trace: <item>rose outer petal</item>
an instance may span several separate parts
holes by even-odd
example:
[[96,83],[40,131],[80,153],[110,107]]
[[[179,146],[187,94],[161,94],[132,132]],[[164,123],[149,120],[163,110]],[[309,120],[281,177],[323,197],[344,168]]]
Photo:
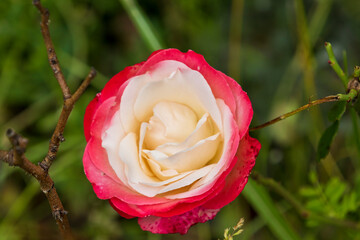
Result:
[[141,66],[142,66],[143,62],[125,68],[117,74],[110,79],[106,84],[101,92],[101,94],[97,94],[95,98],[91,101],[86,109],[84,117],[84,132],[86,140],[88,142],[91,136],[90,131],[93,120],[94,115],[99,106],[105,101],[109,98],[116,96],[116,95],[121,88],[126,81],[131,77],[135,76]]
[[226,178],[226,182],[225,186],[219,194],[215,197],[203,205],[205,208],[214,209],[222,208],[223,207],[231,202],[238,196],[245,186],[248,180],[248,177],[255,163],[255,160],[260,150],[261,146],[258,140],[250,137],[248,132],[241,141],[238,149],[237,154],[238,159],[235,166],[230,173]]
[[242,90],[241,86],[233,79],[229,77],[223,73],[222,72],[218,71],[220,75],[222,75],[226,80],[229,85],[235,99],[236,105],[236,110],[234,116],[239,128],[240,139],[244,138],[243,137],[248,131],[253,115],[253,111],[252,107],[251,102],[246,92]]
[[138,223],[143,230],[149,231],[153,233],[163,234],[176,233],[185,234],[191,226],[199,222],[203,223],[209,220],[211,220],[215,217],[219,210],[220,209],[205,209],[201,207],[197,207],[181,215],[164,218],[157,217],[153,216],[150,216],[138,219]]

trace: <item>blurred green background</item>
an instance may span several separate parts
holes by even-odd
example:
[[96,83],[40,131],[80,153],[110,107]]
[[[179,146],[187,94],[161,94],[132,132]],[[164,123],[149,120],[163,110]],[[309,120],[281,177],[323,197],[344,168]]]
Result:
[[[98,71],[98,75],[74,108],[64,134],[66,139],[50,172],[69,217],[74,234],[80,239],[147,239],[151,240],[170,239],[222,239],[225,228],[236,225],[240,218],[245,217],[244,232],[236,239],[355,239],[360,237],[355,230],[300,217],[291,205],[278,195],[251,181],[236,200],[222,209],[213,221],[196,225],[185,235],[156,235],[141,231],[136,220],[126,220],[119,217],[106,201],[97,199],[83,172],[82,156],[85,145],[83,134],[83,116],[88,103],[110,78],[125,67],[145,60],[154,49],[171,47],[185,51],[191,49],[203,55],[210,65],[236,79],[251,98],[254,110],[253,127],[317,98],[343,92],[342,84],[328,65],[324,41],[333,43],[335,54],[342,64],[343,49],[347,52],[349,74],[356,63],[360,65],[360,0],[280,0],[276,1],[266,0],[179,0],[175,1],[125,0],[64,0],[58,1],[42,0],[43,5],[50,9],[50,29],[55,48],[70,88],[74,91],[93,65]],[[340,128],[331,149],[331,154],[320,162],[316,161],[316,148],[322,132],[330,124],[326,116],[332,104],[325,104],[270,127],[252,133],[263,145],[255,167],[256,171],[279,182],[308,209],[321,215],[348,221],[360,222],[360,188],[358,131],[359,117],[354,113],[346,112],[340,124]],[[59,116],[62,102],[61,92],[49,66],[39,24],[40,16],[30,0],[1,0],[0,5],[0,149],[7,149],[9,145],[4,133],[10,126],[30,140],[26,155],[34,163],[45,157],[49,139]],[[0,239],[60,239],[47,201],[39,189],[37,182],[20,170],[0,163]]]

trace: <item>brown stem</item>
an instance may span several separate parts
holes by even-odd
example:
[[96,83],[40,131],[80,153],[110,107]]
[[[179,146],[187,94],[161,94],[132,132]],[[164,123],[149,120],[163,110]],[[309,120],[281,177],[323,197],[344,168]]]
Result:
[[284,198],[288,203],[292,205],[301,217],[305,218],[309,218],[325,223],[341,227],[351,228],[353,229],[360,230],[360,223],[355,222],[347,220],[339,219],[331,217],[323,216],[309,210],[304,207],[299,200],[288,191],[280,184],[273,179],[264,177],[255,171],[251,176],[254,180],[263,185],[269,188]]
[[64,101],[63,108],[53,134],[50,141],[47,156],[46,154],[45,158],[38,164],[47,172],[55,158],[56,158],[57,152],[61,142],[65,141],[63,134],[68,118],[73,108],[75,103],[83,93],[92,80],[96,76],[96,72],[94,68],[91,69],[85,80],[81,84],[74,94],[69,98]]
[[97,73],[95,69],[92,67],[89,73],[85,79],[78,88],[75,93],[71,96],[73,102],[75,103],[84,92],[90,83],[92,79],[96,76]]
[[338,96],[340,95],[332,95],[316,100],[312,101],[305,105],[299,108],[288,113],[282,115],[276,118],[258,126],[250,128],[249,131],[253,131],[264,128],[268,126],[276,123],[280,121],[296,114],[300,112],[313,106],[328,102],[332,102],[341,100],[342,99]]
[[69,88],[66,82],[63,74],[60,67],[54,47],[50,34],[49,28],[48,26],[50,22],[49,17],[49,13],[48,9],[44,8],[41,4],[40,0],[33,0],[33,5],[37,7],[41,15],[41,23],[40,21],[41,30],[46,47],[49,63],[60,86],[63,94],[64,99],[67,99],[71,97],[70,89]]
[[11,166],[15,166],[19,167],[34,177],[40,184],[40,188],[47,198],[51,208],[54,217],[59,228],[61,234],[64,239],[73,239],[70,229],[69,222],[67,216],[67,212],[65,211],[61,201],[54,186],[54,182],[48,174],[44,169],[28,160],[25,155],[26,147],[28,140],[15,132],[14,130],[10,129],[7,132],[7,136],[12,145],[12,149],[8,151],[0,150],[0,160],[7,163]]
[[56,157],[59,146],[61,142],[65,141],[63,134],[66,123],[75,103],[83,93],[92,80],[96,76],[96,72],[94,68],[91,68],[91,71],[83,82],[73,95],[72,95],[63,75],[51,38],[48,25],[49,23],[49,13],[48,9],[44,8],[39,0],[33,0],[33,4],[37,7],[41,15],[41,23],[40,21],[41,30],[46,47],[47,50],[49,63],[53,71],[62,91],[64,100],[63,108],[53,134],[50,141],[49,148],[47,154],[43,160],[43,161],[38,164],[47,172]]
[[35,177],[40,184],[40,188],[46,196],[52,210],[52,213],[55,219],[61,234],[64,239],[73,239],[67,215],[67,211],[65,211],[61,201],[54,186],[54,183],[48,174],[48,171],[53,161],[56,157],[60,143],[65,140],[63,136],[64,129],[70,114],[73,108],[75,103],[83,93],[92,80],[96,76],[96,72],[93,67],[90,72],[72,96],[63,74],[50,36],[48,25],[49,23],[49,11],[41,5],[40,0],[33,0],[33,4],[37,7],[41,15],[41,23],[40,21],[41,30],[47,51],[49,63],[59,84],[63,94],[64,101],[62,110],[54,131],[50,140],[49,147],[46,157],[37,165],[28,160],[24,155],[28,141],[11,129],[7,130],[7,135],[12,145],[12,149],[8,151],[0,150],[0,160],[12,166],[18,166],[28,173]]

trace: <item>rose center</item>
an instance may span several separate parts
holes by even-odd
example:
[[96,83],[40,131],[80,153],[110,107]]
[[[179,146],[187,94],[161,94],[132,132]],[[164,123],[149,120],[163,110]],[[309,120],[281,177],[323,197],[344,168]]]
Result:
[[193,110],[185,105],[174,102],[166,101],[162,101],[155,105],[153,112],[153,116],[150,118],[146,133],[144,140],[144,145],[148,149],[154,149],[157,147],[166,143],[174,142],[174,143],[183,141],[192,133],[196,126],[198,119],[196,115]]

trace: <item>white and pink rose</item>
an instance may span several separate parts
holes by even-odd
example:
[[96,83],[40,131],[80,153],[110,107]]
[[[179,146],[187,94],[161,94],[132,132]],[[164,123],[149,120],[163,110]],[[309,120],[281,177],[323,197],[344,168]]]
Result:
[[249,136],[248,130],[253,114],[251,103],[247,95],[236,81],[208,65],[202,56],[192,51],[183,53],[175,49],[167,49],[154,52],[145,62],[126,68],[112,78],[89,105],[86,110],[84,125],[87,144],[83,159],[85,173],[92,185],[97,196],[101,199],[107,199],[115,210],[125,218],[137,217],[141,229],[155,233],[186,233],[191,225],[213,219],[219,210],[237,197],[245,185],[260,148],[259,142]]

